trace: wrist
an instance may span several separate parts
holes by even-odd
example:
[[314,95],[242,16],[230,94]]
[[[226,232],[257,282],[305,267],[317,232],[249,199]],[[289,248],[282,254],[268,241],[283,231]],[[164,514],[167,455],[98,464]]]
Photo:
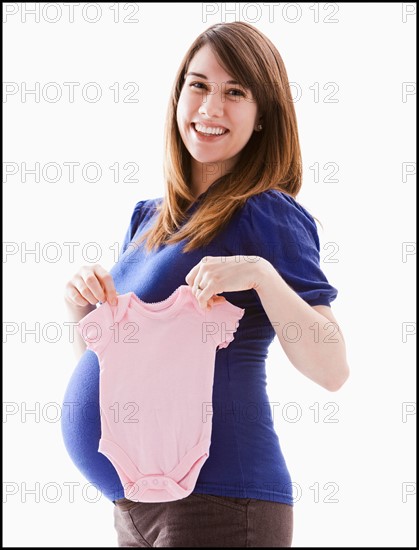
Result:
[[259,257],[259,259],[256,263],[256,281],[254,286],[254,290],[259,293],[264,291],[268,287],[271,285],[273,277],[277,277],[280,275],[278,273],[271,263],[267,260],[265,258]]
[[73,303],[71,303],[65,298],[64,300],[67,314],[72,322],[78,322],[82,319],[88,314],[92,311],[96,309],[96,305],[89,304],[85,306],[79,306]]

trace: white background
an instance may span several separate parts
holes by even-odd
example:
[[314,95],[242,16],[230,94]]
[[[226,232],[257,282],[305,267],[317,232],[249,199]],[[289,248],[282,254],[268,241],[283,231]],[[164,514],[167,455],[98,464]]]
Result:
[[[346,339],[351,376],[341,390],[331,394],[293,369],[276,338],[267,361],[269,398],[275,406],[275,425],[296,490],[293,546],[360,546],[383,547],[415,545],[415,496],[402,491],[416,492],[415,461],[415,335],[403,336],[403,327],[415,333],[415,175],[402,176],[403,162],[415,171],[415,92],[403,97],[403,85],[415,90],[415,15],[402,15],[415,9],[415,3],[263,4],[137,4],[138,12],[119,2],[119,23],[111,4],[99,3],[101,14],[94,24],[98,9],[83,3],[75,7],[73,23],[64,4],[27,4],[39,11],[39,20],[29,13],[24,21],[21,4],[4,4],[10,14],[4,23],[3,81],[9,82],[4,105],[4,159],[9,175],[4,178],[4,241],[9,242],[4,259],[4,401],[7,405],[4,421],[4,546],[117,546],[111,502],[95,493],[78,471],[64,449],[57,412],[75,364],[63,301],[65,283],[89,258],[81,252],[85,242],[100,243],[101,255],[95,260],[109,270],[116,260],[111,246],[121,242],[137,201],[162,196],[163,129],[170,89],[182,57],[198,34],[215,22],[241,20],[254,24],[274,42],[283,58],[294,92],[304,166],[304,185],[297,199],[321,220],[322,269],[340,294],[332,306]],[[82,94],[82,87],[95,81],[103,92],[100,101],[90,103]],[[80,168],[91,162],[100,164],[102,176],[98,182],[87,181]],[[127,161],[139,164],[138,183],[123,181]],[[136,104],[122,101],[133,88],[123,89],[128,82],[137,82]],[[64,172],[54,183],[55,170],[41,174],[46,163],[58,163]],[[23,180],[22,163],[32,170],[38,162],[41,169],[39,180],[31,173]],[[336,182],[327,181],[327,163],[337,164]],[[56,82],[63,95],[59,101],[53,102],[54,90],[45,85]],[[63,162],[78,162],[72,182]],[[40,97],[21,94],[24,86],[32,90],[39,83]],[[120,164],[121,176],[115,183],[109,166]],[[69,101],[67,82],[76,82],[74,101]],[[109,87],[118,82],[121,93],[118,103]],[[72,258],[63,243],[79,243]],[[319,180],[315,182],[313,164],[320,167]],[[334,88],[338,102],[326,102]],[[123,22],[130,12],[137,23]],[[403,417],[403,403],[413,413]],[[403,245],[413,252],[403,258]],[[67,484],[75,483],[73,499]]]

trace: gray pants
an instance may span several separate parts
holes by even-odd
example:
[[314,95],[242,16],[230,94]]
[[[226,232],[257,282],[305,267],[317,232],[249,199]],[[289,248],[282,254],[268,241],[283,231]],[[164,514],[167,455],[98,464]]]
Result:
[[192,493],[188,497],[175,501],[159,503],[149,503],[135,502],[125,499],[115,500],[114,513],[114,523],[118,538],[118,546],[139,547],[291,547],[293,531],[293,507],[287,504],[250,498],[238,498]]

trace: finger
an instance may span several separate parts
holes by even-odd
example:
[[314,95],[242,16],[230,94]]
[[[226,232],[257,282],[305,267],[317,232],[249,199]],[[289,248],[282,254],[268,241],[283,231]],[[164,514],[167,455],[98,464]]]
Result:
[[209,304],[211,309],[216,303],[221,303],[227,300],[226,299],[224,296],[220,296],[216,294],[213,294],[207,303],[207,307]]
[[106,295],[99,276],[95,270],[101,266],[89,267],[91,266],[80,269],[80,275],[82,280],[79,289],[82,295],[85,296],[90,292],[94,297],[95,301],[94,303],[106,301]]
[[202,290],[198,289],[197,288],[196,296],[200,307],[205,308],[207,307],[208,303],[212,298],[214,294],[213,290],[211,290],[209,285],[208,285],[204,287],[205,283],[201,282],[200,281],[200,286],[204,288]]
[[199,277],[197,276],[194,281],[193,286],[193,291],[198,297],[198,295],[202,295],[203,290],[204,292],[205,285],[202,280],[200,281],[199,282]]
[[112,305],[117,305],[117,294],[112,275],[108,272],[102,267],[102,266],[98,265],[94,267],[94,271],[99,278],[105,293],[105,300],[101,301],[108,301]]
[[194,283],[195,280],[200,267],[200,263],[198,263],[191,269],[185,278],[186,283],[190,286],[193,287]]
[[207,303],[207,308],[210,309],[213,307],[214,303],[214,299],[212,298],[210,298]]
[[96,283],[98,286],[98,292],[94,292],[88,285],[92,284],[92,280],[93,279],[89,278],[89,283],[80,275],[76,275],[74,279],[74,287],[72,295],[72,298],[75,304],[79,306],[85,306],[88,304],[96,305],[100,300],[103,292],[98,280]]

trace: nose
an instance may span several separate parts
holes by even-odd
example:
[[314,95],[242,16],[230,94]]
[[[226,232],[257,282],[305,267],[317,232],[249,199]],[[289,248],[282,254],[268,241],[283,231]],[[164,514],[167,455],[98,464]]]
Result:
[[218,117],[222,117],[224,110],[224,104],[221,87],[215,84],[213,84],[209,92],[203,95],[202,102],[198,112],[201,115],[205,115],[209,118]]

